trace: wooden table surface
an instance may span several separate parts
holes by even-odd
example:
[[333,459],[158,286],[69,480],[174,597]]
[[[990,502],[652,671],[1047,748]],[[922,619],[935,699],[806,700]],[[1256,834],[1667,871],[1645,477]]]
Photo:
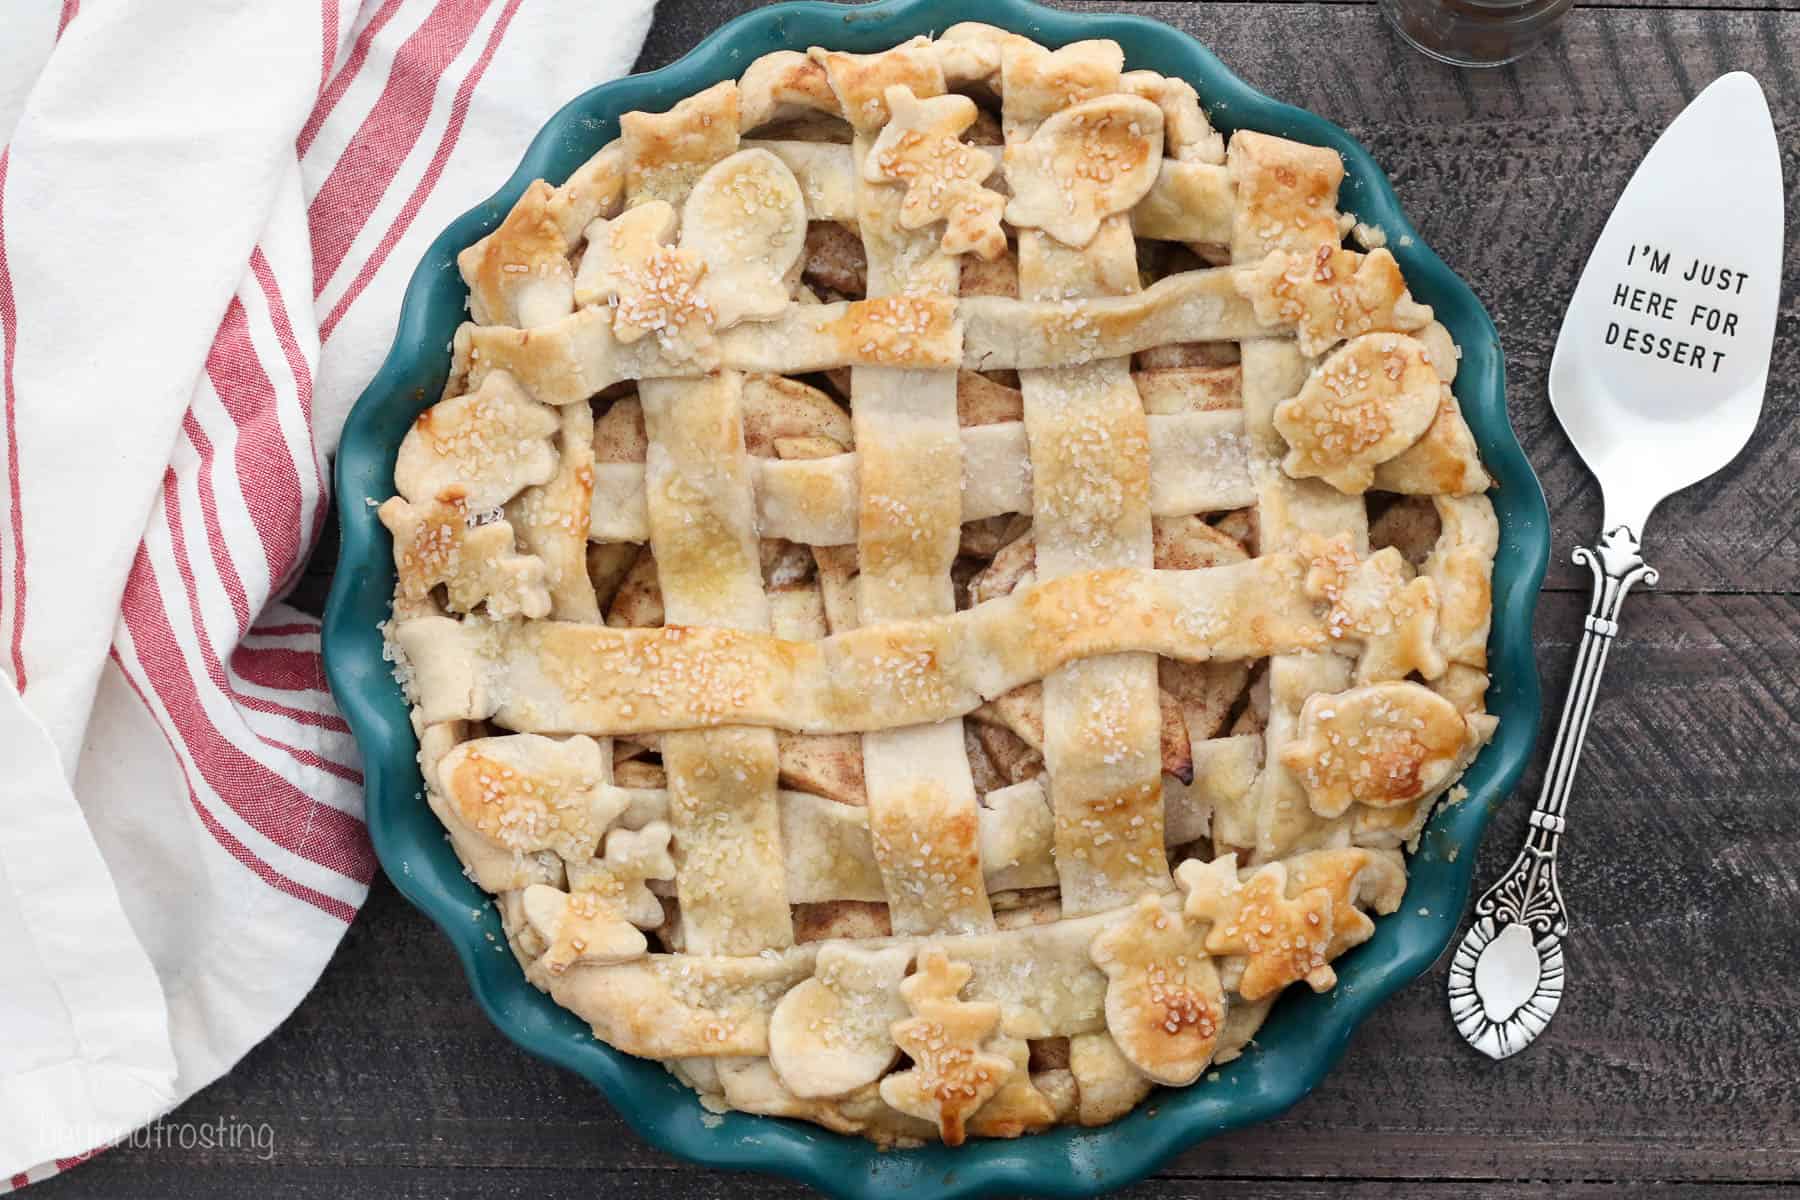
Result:
[[[1794,714],[1800,698],[1799,341],[1794,336],[1800,257],[1791,240],[1783,270],[1786,292],[1763,424],[1736,466],[1667,503],[1653,521],[1645,550],[1663,583],[1631,597],[1573,803],[1562,881],[1574,921],[1569,990],[1548,1035],[1521,1057],[1495,1065],[1464,1047],[1445,1014],[1443,964],[1396,997],[1357,1033],[1337,1071],[1281,1119],[1195,1146],[1129,1195],[1253,1198],[1436,1196],[1770,1197],[1800,1195],[1800,759]],[[1635,163],[1681,106],[1718,73],[1746,68],[1760,77],[1775,115],[1792,212],[1800,169],[1800,14],[1733,0],[1637,0],[1576,9],[1559,40],[1514,67],[1476,74],[1431,65],[1399,42],[1369,3],[1070,3],[1068,9],[1141,12],[1193,33],[1257,88],[1345,125],[1382,163],[1427,241],[1475,288],[1498,323],[1508,359],[1512,419],[1550,499],[1556,547],[1537,619],[1538,657],[1553,717],[1568,676],[1588,585],[1568,550],[1597,533],[1598,495],[1553,418],[1543,388],[1556,329],[1587,252]],[[786,1181],[703,1170],[646,1147],[590,1086],[513,1048],[477,1010],[447,942],[382,879],[316,988],[281,1029],[170,1120],[270,1126],[271,1151],[120,1148],[30,1192],[34,1197],[255,1195],[271,1200],[323,1197],[760,1197],[798,1194]],[[639,67],[668,63],[751,0],[664,0]],[[1476,880],[1490,881],[1519,845],[1537,769],[1494,820]],[[332,555],[326,546],[300,600],[318,604]]]

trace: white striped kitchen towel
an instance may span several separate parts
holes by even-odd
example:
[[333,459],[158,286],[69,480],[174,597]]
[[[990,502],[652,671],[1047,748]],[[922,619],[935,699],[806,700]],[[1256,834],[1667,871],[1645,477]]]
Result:
[[324,686],[316,621],[279,603],[321,531],[330,458],[343,417],[390,342],[405,281],[430,238],[507,177],[537,127],[571,95],[630,69],[650,21],[652,0],[392,0],[32,0],[9,7],[0,51],[0,651],[0,1192],[47,1177],[165,1111],[220,1075],[288,1015],[313,984],[364,898],[373,873],[355,747]]

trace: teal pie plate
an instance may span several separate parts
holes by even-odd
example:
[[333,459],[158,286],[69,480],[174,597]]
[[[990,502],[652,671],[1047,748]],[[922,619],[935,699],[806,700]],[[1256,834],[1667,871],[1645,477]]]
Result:
[[[1356,1026],[1394,992],[1424,973],[1449,943],[1467,901],[1476,848],[1494,807],[1520,779],[1538,732],[1541,703],[1531,644],[1532,611],[1549,555],[1549,522],[1543,495],[1508,421],[1499,335],[1476,297],[1421,241],[1371,156],[1341,129],[1316,115],[1273,101],[1241,82],[1198,42],[1158,22],[1130,16],[1059,13],[1022,0],[887,0],[855,8],[815,2],[772,5],[734,19],[673,66],[594,88],[563,107],[535,138],[519,167],[492,198],[456,219],[432,244],[410,281],[391,353],[347,419],[334,479],[343,548],[325,616],[324,645],[329,683],[360,745],[365,769],[368,823],[379,858],[398,890],[436,922],[457,949],[475,996],[497,1027],[524,1049],[590,1079],[646,1141],[705,1166],[772,1172],[856,1200],[994,1195],[1091,1196],[1131,1183],[1203,1138],[1270,1118],[1306,1095],[1338,1059]],[[658,1065],[616,1052],[525,981],[486,899],[466,878],[424,800],[407,707],[383,657],[380,632],[394,583],[390,541],[371,505],[392,495],[394,453],[415,416],[442,392],[452,332],[465,317],[466,291],[453,263],[456,252],[494,228],[532,179],[559,181],[615,135],[621,112],[662,109],[718,81],[738,76],[762,53],[817,45],[867,53],[971,18],[990,22],[1052,46],[1093,37],[1121,43],[1129,65],[1187,79],[1221,130],[1250,128],[1337,148],[1348,166],[1341,207],[1384,229],[1416,297],[1432,306],[1464,351],[1455,390],[1497,486],[1492,495],[1503,534],[1494,575],[1491,708],[1501,719],[1498,734],[1465,775],[1469,798],[1436,813],[1413,860],[1406,901],[1365,944],[1338,961],[1338,988],[1320,996],[1294,988],[1278,1004],[1251,1052],[1190,1089],[1159,1092],[1126,1119],[1097,1130],[1066,1128],[1019,1140],[882,1152],[863,1141],[787,1120],[708,1112]]]

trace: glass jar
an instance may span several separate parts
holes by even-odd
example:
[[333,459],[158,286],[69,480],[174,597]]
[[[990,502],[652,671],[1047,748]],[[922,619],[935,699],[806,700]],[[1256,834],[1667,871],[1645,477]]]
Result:
[[1459,66],[1497,66],[1518,59],[1550,33],[1572,5],[1573,0],[1378,0],[1383,13],[1408,43],[1433,58]]

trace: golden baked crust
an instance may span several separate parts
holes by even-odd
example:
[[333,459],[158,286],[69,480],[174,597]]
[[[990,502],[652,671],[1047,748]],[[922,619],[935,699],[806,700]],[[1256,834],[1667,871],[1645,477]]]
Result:
[[1263,134],[1215,132],[1190,85],[1126,66],[1113,42],[1047,47],[970,22],[875,54],[779,52],[664,113],[625,115],[619,136],[560,186],[535,182],[497,229],[459,255],[473,318],[455,336],[450,385],[402,442],[382,519],[393,534],[398,578],[389,641],[420,735],[425,797],[475,881],[495,895],[526,976],[623,1052],[662,1060],[712,1106],[797,1118],[889,1143],[1013,1136],[1122,1117],[1156,1085],[1194,1086],[1241,1053],[1285,987],[1333,987],[1333,961],[1368,939],[1405,893],[1405,847],[1495,727],[1483,704],[1496,528],[1481,460],[1453,393],[1457,349],[1384,250],[1346,247],[1337,154]]

